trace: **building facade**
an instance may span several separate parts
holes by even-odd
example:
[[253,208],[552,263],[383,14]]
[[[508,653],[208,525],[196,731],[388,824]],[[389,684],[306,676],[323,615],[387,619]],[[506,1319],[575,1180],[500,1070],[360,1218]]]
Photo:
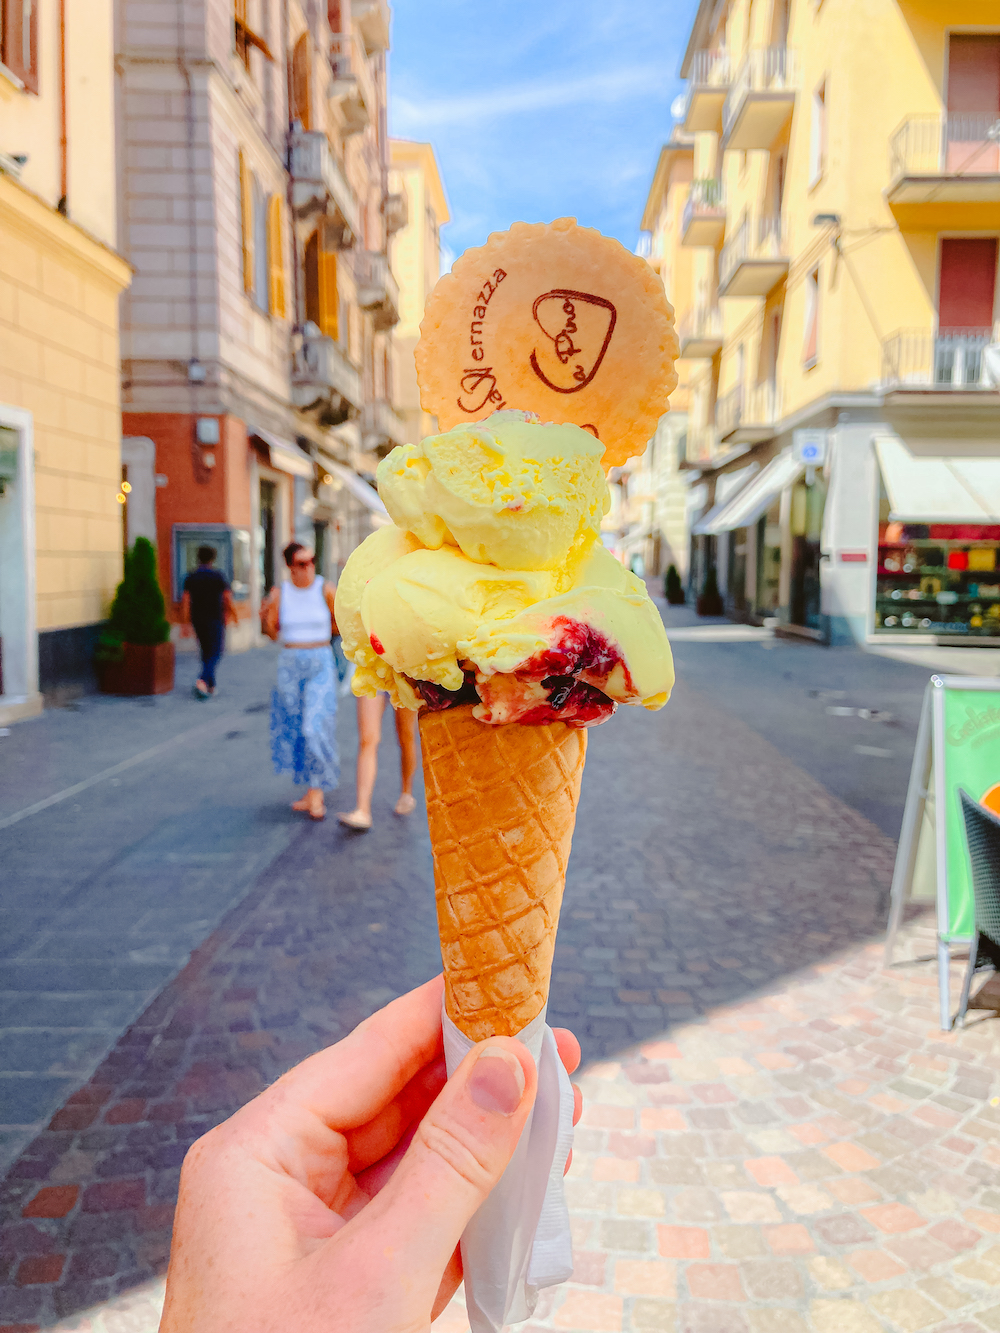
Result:
[[114,149],[112,0],[64,9],[54,0],[0,1],[0,723],[38,712],[43,693],[55,699],[89,686],[92,648],[122,569],[122,519],[120,503],[119,295],[129,282],[129,267],[117,252]]
[[123,249],[136,271],[122,314],[123,463],[131,486],[127,519],[130,538],[145,532],[157,541],[161,580],[176,619],[183,578],[202,542],[213,544],[230,579],[241,622],[229,641],[234,648],[256,642],[259,600],[282,576],[281,547],[294,537],[316,546],[319,571],[335,579],[351,550],[385,514],[370,483],[379,456],[405,437],[393,403],[399,294],[391,263],[392,237],[405,220],[404,200],[390,192],[385,85],[390,16],[385,0],[291,0],[280,6],[260,0],[203,0],[134,4],[119,5],[117,103]]
[[414,357],[426,301],[440,275],[441,261],[440,229],[449,221],[450,215],[433,148],[430,144],[393,139],[390,143],[390,191],[406,199],[408,219],[394,240],[394,262],[400,288],[400,319],[395,331],[396,364],[398,369],[396,404],[409,440],[414,441],[436,432],[437,418],[421,410]]
[[882,640],[1000,643],[1000,374],[996,298],[1000,199],[1000,15],[984,0],[701,0],[681,69],[688,83],[682,128],[694,136],[694,177],[679,243],[695,257],[694,294],[680,317],[682,354],[692,365],[687,464],[703,487],[704,508],[693,524],[692,578],[697,585],[714,562],[730,613],[822,641]]
[[[684,577],[688,564],[688,513],[692,495],[692,475],[683,468],[688,451],[690,362],[678,362],[678,385],[670,396],[670,410],[661,419],[645,451],[610,475],[612,507],[603,524],[607,540],[626,566],[641,575],[661,578],[672,563]],[[677,131],[660,152],[642,219],[643,240],[638,250],[661,278],[671,303],[686,310],[691,304],[694,256],[679,244],[680,229],[691,188],[694,150],[693,137]]]

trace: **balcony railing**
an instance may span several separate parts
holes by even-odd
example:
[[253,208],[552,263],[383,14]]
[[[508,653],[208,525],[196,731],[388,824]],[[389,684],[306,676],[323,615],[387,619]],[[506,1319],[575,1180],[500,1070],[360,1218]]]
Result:
[[729,149],[768,149],[791,114],[799,79],[797,53],[786,45],[751,50],[742,62],[733,79],[722,113],[723,136]]
[[681,357],[694,358],[713,358],[721,348],[723,340],[723,324],[721,311],[718,306],[701,305],[685,312],[679,323],[678,330]]
[[367,52],[371,54],[389,49],[389,11],[385,0],[352,0],[351,7],[352,18],[359,28]]
[[695,53],[692,62],[688,89],[685,100],[683,126],[686,131],[716,131],[720,128],[722,108],[731,80],[732,67],[729,53],[724,50],[703,50]]
[[400,298],[398,285],[392,273],[385,255],[378,252],[357,252],[355,263],[358,305],[372,313],[375,328],[381,332],[398,323]]
[[361,132],[374,121],[378,106],[374,77],[370,61],[363,45],[355,36],[344,32],[332,35],[330,56],[333,78],[330,89],[330,96],[339,103],[344,122],[344,133],[348,136]]
[[781,416],[780,393],[774,380],[748,386],[740,384],[718,399],[716,405],[716,423],[721,437],[733,443],[754,441],[768,438]]
[[301,345],[294,355],[292,378],[292,399],[295,406],[303,410],[329,402],[336,396],[354,406],[362,406],[361,378],[358,370],[349,359],[344,349],[332,338],[320,335],[304,337]]
[[409,219],[408,210],[408,201],[405,193],[391,193],[385,196],[384,207],[385,228],[388,234],[392,235],[406,227]]
[[684,461],[691,467],[703,466],[709,463],[718,450],[718,430],[713,426],[689,426],[686,433],[684,449]]
[[992,327],[929,330],[923,329],[900,330],[884,340],[882,351],[882,383],[886,389],[923,391],[982,390],[998,391],[989,372],[984,352],[992,344],[1000,343],[1000,325]]
[[405,425],[387,399],[378,399],[365,404],[362,414],[361,424],[364,447],[374,452],[383,449],[407,443],[407,433]]
[[1000,117],[994,113],[951,113],[943,115],[925,115],[910,117],[896,130],[890,141],[890,171],[893,184],[906,177],[979,176],[1000,174]]
[[722,249],[719,261],[719,296],[766,296],[778,281],[787,274],[789,263],[787,238],[782,219],[776,216],[755,218],[745,217],[731,240]]
[[726,214],[725,188],[721,181],[712,178],[693,180],[682,216],[681,234],[682,244],[697,246],[714,246],[725,232]]
[[[360,233],[359,209],[354,193],[332,152],[326,135],[322,132],[297,130],[289,136],[289,168],[293,183],[293,206],[300,215],[316,210],[337,216],[343,224],[345,245],[352,244]],[[334,205],[333,210],[326,207],[328,200]]]

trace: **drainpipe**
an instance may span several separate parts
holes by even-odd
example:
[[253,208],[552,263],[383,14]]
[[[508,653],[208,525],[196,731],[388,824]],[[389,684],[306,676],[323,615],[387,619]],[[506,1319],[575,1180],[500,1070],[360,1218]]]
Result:
[[185,103],[189,200],[189,317],[191,329],[191,357],[189,363],[188,377],[191,424],[190,445],[194,480],[207,485],[212,475],[212,469],[207,467],[197,440],[195,423],[198,407],[196,383],[189,369],[200,361],[199,354],[197,287],[196,167],[195,152],[196,131],[193,82],[186,54],[186,34],[184,24],[184,5],[177,4],[177,64],[185,83],[186,93]]
[[66,36],[66,7],[65,0],[59,0],[58,10],[59,30],[60,102],[60,197],[57,210],[65,216],[68,210],[68,134]]

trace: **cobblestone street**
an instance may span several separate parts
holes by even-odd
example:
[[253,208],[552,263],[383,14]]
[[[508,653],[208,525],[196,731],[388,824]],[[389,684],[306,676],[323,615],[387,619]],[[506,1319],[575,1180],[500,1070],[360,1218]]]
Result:
[[[754,715],[712,689],[704,645],[688,658],[679,644],[679,685],[669,708],[654,716],[626,709],[592,735],[556,958],[549,1020],[575,1029],[583,1044],[585,1105],[568,1188],[578,1263],[571,1284],[545,1295],[529,1330],[670,1330],[674,1333],[969,1333],[1000,1328],[1000,1023],[978,1011],[960,1034],[938,1032],[933,964],[924,917],[912,917],[896,968],[882,969],[882,943],[894,842],[786,753],[741,719]],[[0,1329],[149,1333],[156,1327],[180,1162],[189,1144],[288,1067],[439,968],[426,823],[393,819],[395,741],[384,742],[374,832],[363,837],[268,816],[281,831],[270,860],[217,925],[208,924],[193,954],[12,1163],[0,1189]],[[800,661],[828,674],[847,659],[791,647],[768,658],[791,677]],[[464,1311],[458,1298],[434,1327],[464,1333]],[[906,667],[909,696],[918,700],[926,672]],[[353,709],[344,708],[342,754],[351,756]],[[246,744],[263,745],[264,719],[250,719]]]

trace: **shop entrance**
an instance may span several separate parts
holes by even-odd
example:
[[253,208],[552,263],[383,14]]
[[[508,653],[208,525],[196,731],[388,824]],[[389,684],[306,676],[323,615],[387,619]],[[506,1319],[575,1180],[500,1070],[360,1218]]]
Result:
[[258,553],[261,595],[266,595],[275,584],[275,550],[276,498],[277,488],[274,482],[262,479],[260,483],[259,514]]
[[777,618],[780,604],[781,540],[780,515],[780,501],[776,501],[768,512],[758,520],[756,538],[756,580],[755,613],[762,621]]
[[822,476],[816,476],[811,484],[803,480],[793,486],[791,494],[790,524],[791,546],[791,568],[789,618],[791,624],[821,633],[823,629],[821,606],[820,575],[821,536],[826,494],[826,484]]

